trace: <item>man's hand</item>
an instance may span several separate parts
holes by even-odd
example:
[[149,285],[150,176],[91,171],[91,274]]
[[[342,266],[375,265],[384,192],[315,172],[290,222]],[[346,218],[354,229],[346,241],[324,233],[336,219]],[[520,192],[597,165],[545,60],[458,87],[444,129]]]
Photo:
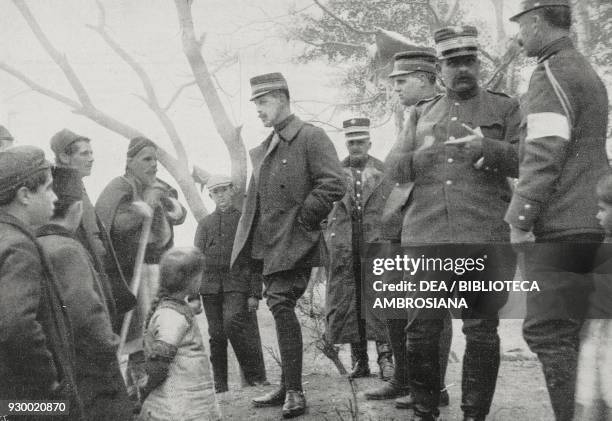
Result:
[[512,244],[518,244],[531,243],[535,242],[535,237],[532,231],[525,231],[515,227],[510,226],[510,240]]
[[258,309],[259,305],[259,301],[257,298],[253,297],[249,297],[247,301],[247,305],[249,313],[250,312],[256,312]]
[[454,145],[463,146],[471,152],[476,156],[481,156],[483,152],[483,139],[484,137],[479,126],[475,129],[474,129],[464,124],[461,125],[472,134],[465,136],[458,139],[446,141],[445,144],[450,145]]
[[152,218],[153,216],[153,209],[146,202],[142,201],[136,201],[131,204],[136,211],[136,212],[145,218]]
[[154,208],[160,204],[161,197],[163,196],[164,192],[162,189],[153,186],[146,188],[143,194],[143,199],[150,207]]

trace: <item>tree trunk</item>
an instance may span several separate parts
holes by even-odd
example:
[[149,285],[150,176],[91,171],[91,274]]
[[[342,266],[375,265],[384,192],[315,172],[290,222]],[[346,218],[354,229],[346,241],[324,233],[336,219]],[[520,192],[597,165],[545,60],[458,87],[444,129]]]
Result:
[[242,202],[246,188],[247,163],[246,156],[246,149],[240,134],[241,128],[233,125],[221,101],[201,52],[201,43],[196,39],[190,0],[175,0],[182,37],[183,49],[193,73],[197,84],[212,116],[217,131],[223,140],[230,154],[232,178],[239,191],[236,195],[237,207],[241,208]]

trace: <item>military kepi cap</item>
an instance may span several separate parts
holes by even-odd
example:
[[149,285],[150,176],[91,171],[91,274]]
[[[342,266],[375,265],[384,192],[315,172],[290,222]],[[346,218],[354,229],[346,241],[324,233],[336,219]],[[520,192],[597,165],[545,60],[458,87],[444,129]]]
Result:
[[5,127],[0,125],[0,140],[14,140],[13,136],[11,134]]
[[85,141],[89,142],[91,140],[83,136],[77,134],[67,129],[63,129],[57,133],[51,138],[50,145],[53,152],[58,155],[65,152],[70,145],[78,141]]
[[45,158],[44,152],[39,148],[32,146],[27,146],[16,146],[0,152],[0,194],[4,194],[21,185],[30,177],[41,171],[50,169],[50,164]]
[[539,8],[546,7],[565,7],[570,8],[570,0],[523,0],[521,4],[521,11],[517,14],[511,17],[510,20],[514,22],[518,20],[519,17],[528,12]]
[[278,72],[273,73],[269,73],[257,76],[250,79],[250,82],[252,93],[250,100],[252,101],[257,98],[275,90],[288,90],[288,86],[286,81],[283,75]]
[[231,177],[224,175],[216,174],[212,174],[209,178],[207,183],[206,184],[208,189],[211,190],[217,187],[228,186],[234,183],[233,182],[231,178]]
[[473,26],[452,26],[439,29],[434,34],[434,38],[438,59],[442,60],[455,57],[477,55],[478,51],[478,30]]
[[355,140],[370,139],[370,119],[361,117],[362,118],[354,118],[343,121],[343,128],[345,136],[347,140]]
[[146,147],[150,147],[157,148],[156,144],[148,138],[142,137],[136,137],[131,139],[128,147],[127,154],[127,158],[132,158],[138,154],[142,150]]
[[77,201],[82,200],[83,190],[83,185],[78,170],[66,167],[55,167],[52,169],[53,183],[53,189],[55,193],[60,201]]
[[437,61],[436,56],[436,51],[432,48],[419,48],[419,49],[403,51],[394,55],[394,60],[393,69],[389,77],[394,77],[408,74],[419,71],[436,74],[435,62]]

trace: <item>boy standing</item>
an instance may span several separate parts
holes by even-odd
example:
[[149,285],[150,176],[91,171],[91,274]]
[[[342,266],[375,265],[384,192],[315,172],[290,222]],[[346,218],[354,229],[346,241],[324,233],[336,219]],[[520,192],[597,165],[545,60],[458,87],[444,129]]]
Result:
[[251,277],[240,267],[230,270],[230,262],[233,243],[241,213],[232,206],[232,198],[235,191],[230,177],[219,175],[212,175],[207,184],[210,196],[216,204],[216,210],[200,222],[197,229],[194,243],[205,255],[205,267],[200,292],[202,296],[206,316],[209,324],[210,350],[216,392],[220,393],[228,391],[227,376],[227,343],[229,339],[247,382],[252,385],[266,381],[265,367],[256,314],[261,296],[261,283],[256,282],[256,277]]

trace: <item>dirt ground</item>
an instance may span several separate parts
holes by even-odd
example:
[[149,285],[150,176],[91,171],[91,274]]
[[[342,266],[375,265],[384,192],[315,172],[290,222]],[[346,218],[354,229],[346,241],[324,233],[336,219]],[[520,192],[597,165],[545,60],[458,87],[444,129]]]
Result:
[[[534,355],[529,352],[521,336],[521,320],[502,320],[499,331],[502,342],[502,361],[494,401],[488,420],[501,421],[529,420],[540,421],[552,421],[553,417],[539,364]],[[332,362],[309,344],[308,331],[304,334],[305,350],[303,383],[309,411],[297,420],[351,420],[352,395],[349,383],[346,378],[340,375]],[[241,388],[235,358],[230,355],[230,392],[216,395],[221,412],[225,420],[282,420],[280,408],[253,408],[249,401],[254,397],[274,389],[278,383],[280,369],[270,353],[264,350],[270,386]],[[359,420],[406,420],[412,415],[412,411],[395,409],[392,401],[367,401],[362,397],[363,391],[380,385],[374,344],[370,343],[370,366],[373,373],[370,378],[356,380]],[[452,351],[447,376],[451,401],[449,407],[442,410],[441,420],[461,420],[460,395],[461,358],[465,344],[461,330],[461,320],[454,320],[454,326]],[[263,301],[258,313],[263,347],[277,350],[276,335],[273,319]],[[350,364],[350,353],[348,344],[341,348],[340,358],[347,368]],[[199,316],[200,326],[207,341],[207,329],[205,317]]]

